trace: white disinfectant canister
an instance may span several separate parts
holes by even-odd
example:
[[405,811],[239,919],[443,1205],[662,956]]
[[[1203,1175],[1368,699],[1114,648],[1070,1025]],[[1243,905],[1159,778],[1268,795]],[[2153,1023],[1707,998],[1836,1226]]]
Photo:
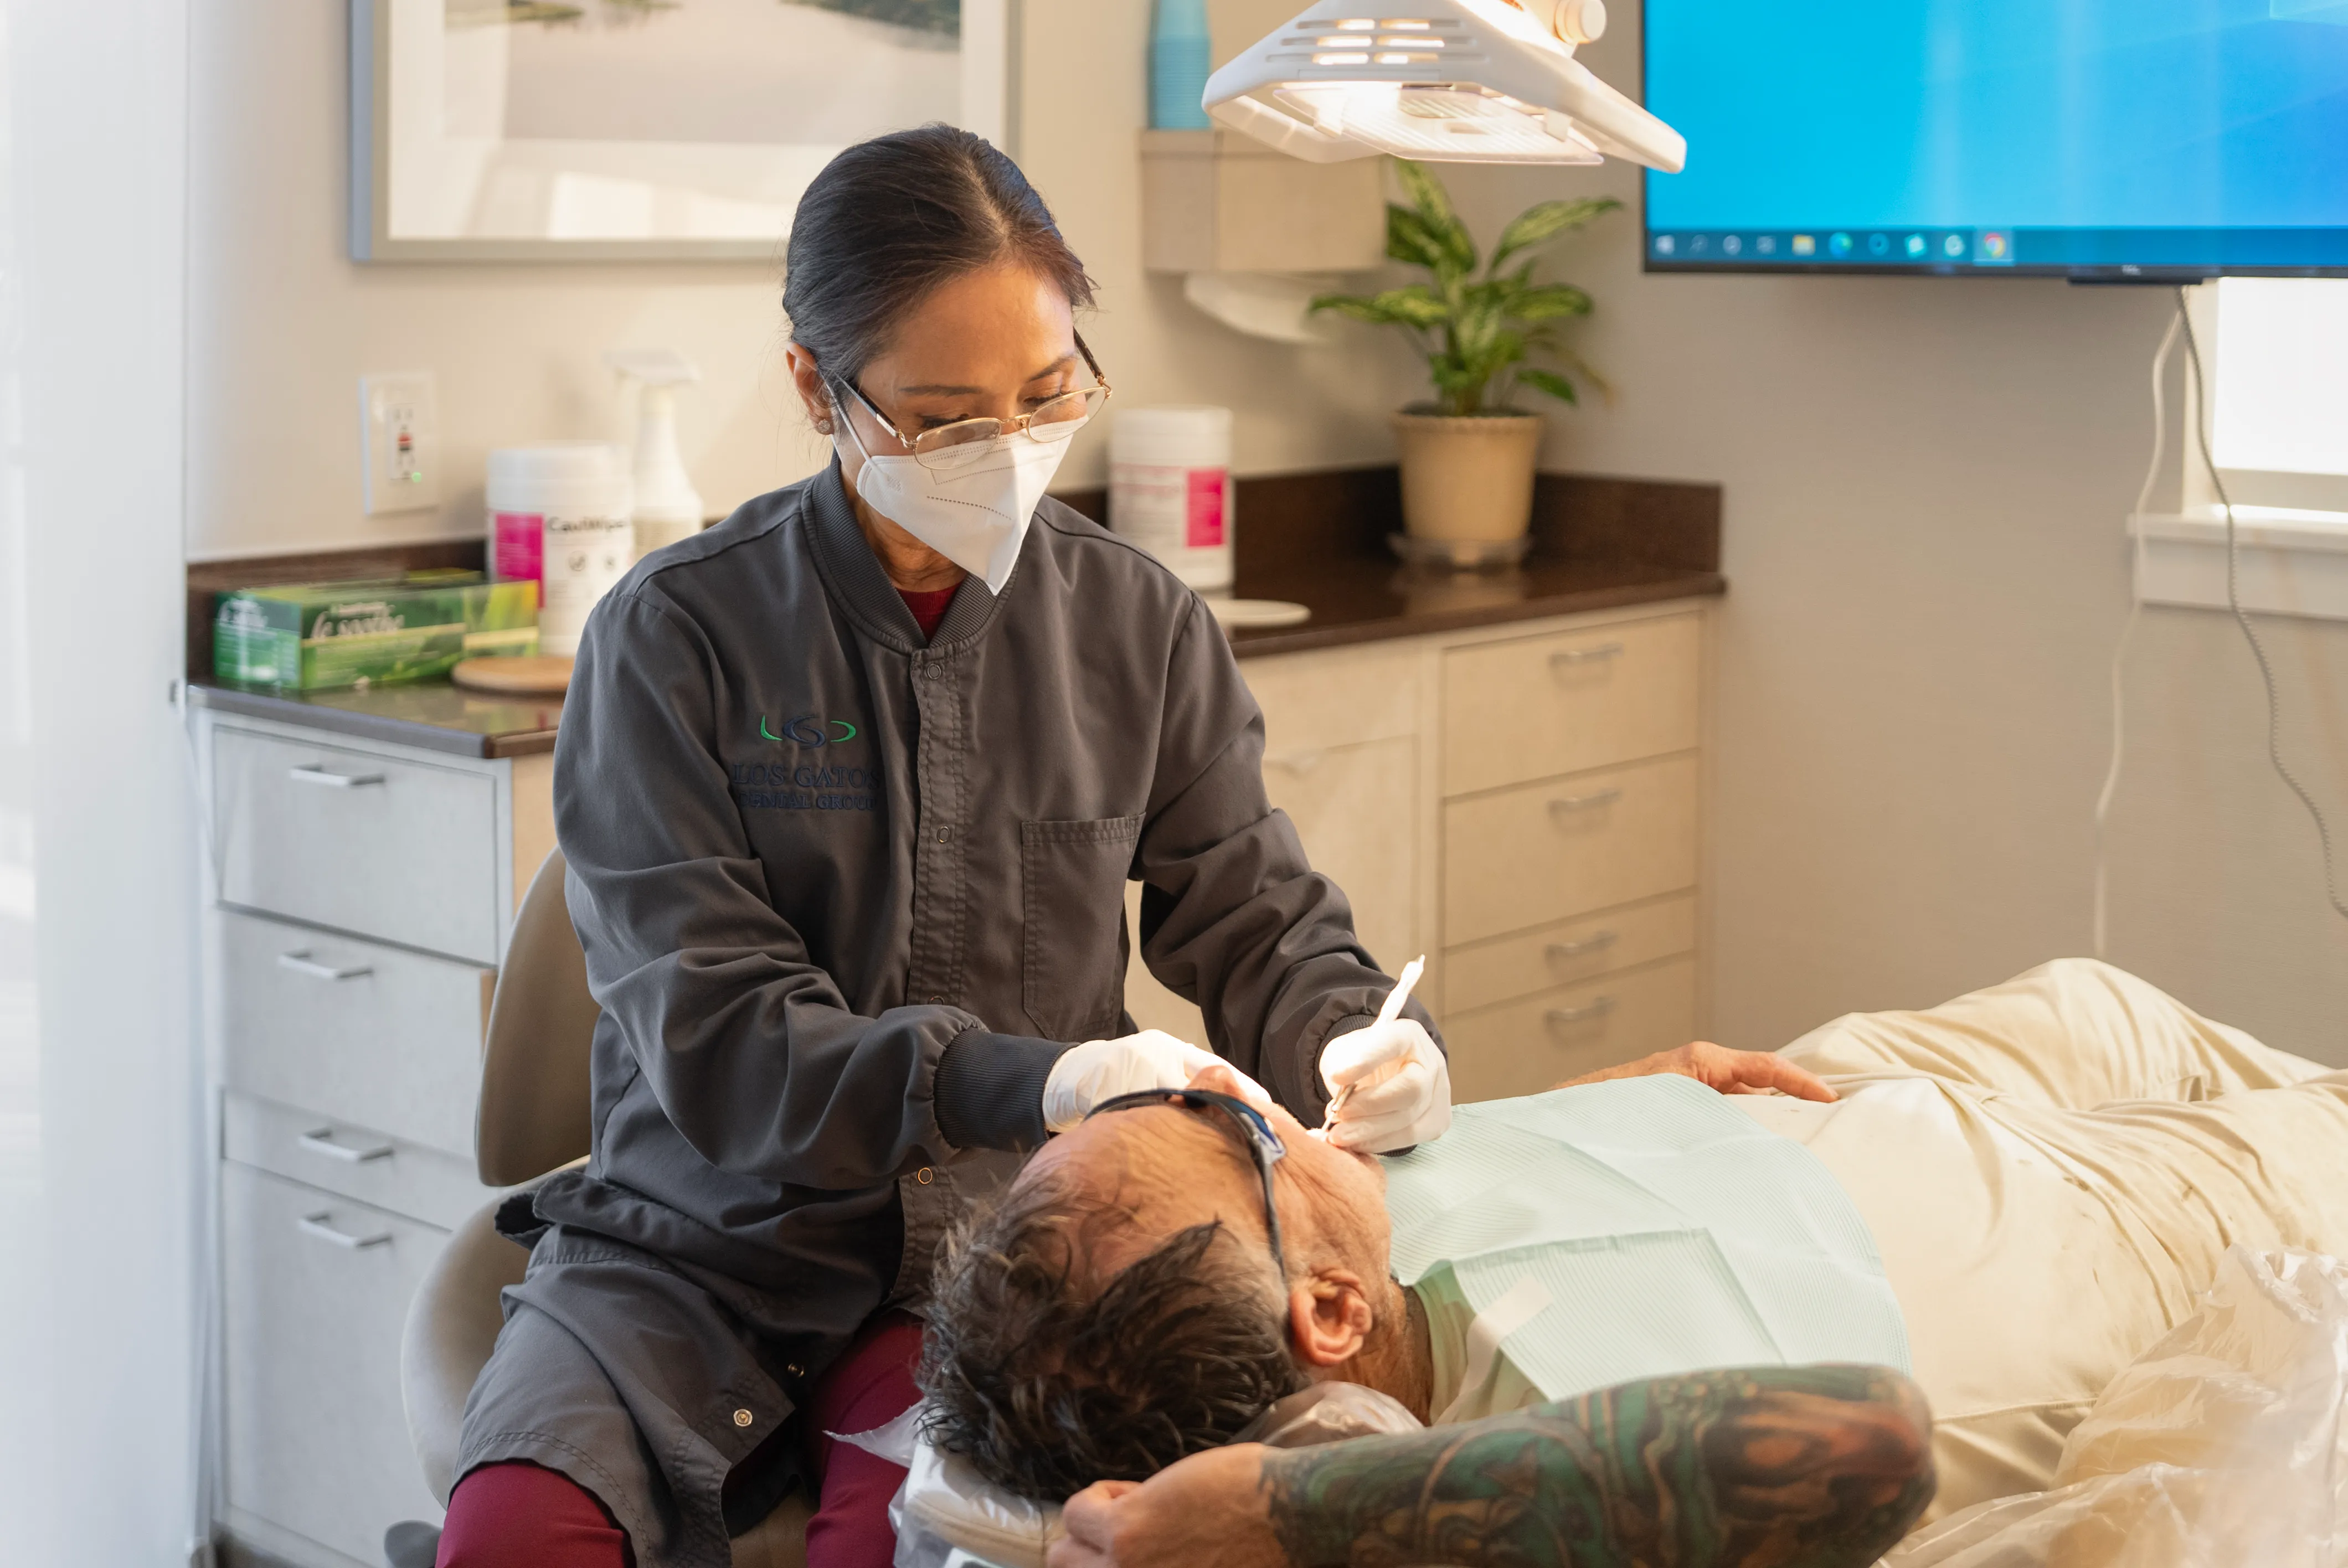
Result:
[[1226,591],[1233,585],[1233,497],[1231,473],[1232,414],[1229,408],[1204,405],[1125,408],[1115,414],[1111,446],[1110,528],[1150,552],[1189,587],[1201,591]]
[[626,461],[617,447],[599,442],[562,442],[494,450],[489,456],[487,481],[490,564],[496,579],[539,580],[541,646],[548,655],[573,655],[589,610],[627,569],[634,556],[631,518],[632,489]]

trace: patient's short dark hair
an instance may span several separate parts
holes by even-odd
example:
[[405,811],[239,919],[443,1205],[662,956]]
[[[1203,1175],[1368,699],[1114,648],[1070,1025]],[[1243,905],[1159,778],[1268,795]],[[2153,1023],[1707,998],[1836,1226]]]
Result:
[[920,1380],[930,1402],[929,1438],[942,1450],[966,1456],[986,1479],[1032,1499],[1056,1502],[1098,1480],[1143,1480],[1183,1457],[1227,1443],[1267,1406],[1303,1386],[1268,1280],[1215,1222],[1183,1229],[1096,1289],[1080,1264],[1088,1235],[1128,1215],[1123,1208],[1081,1202],[1048,1178],[1032,1184],[968,1225],[949,1243],[937,1274]]

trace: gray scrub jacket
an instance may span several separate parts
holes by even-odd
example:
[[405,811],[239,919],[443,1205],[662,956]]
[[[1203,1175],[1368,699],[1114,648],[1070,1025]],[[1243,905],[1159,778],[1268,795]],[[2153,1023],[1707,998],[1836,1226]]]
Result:
[[1144,883],[1139,949],[1152,974],[1201,1008],[1212,1046],[1310,1123],[1325,1106],[1315,1067],[1329,1037],[1367,1024],[1391,984],[1357,944],[1341,890],[1311,869],[1290,822],[1266,804],[1261,716],[1203,601],[1145,553],[1051,499],[1041,504],[1001,596],[967,579],[928,643],[863,538],[836,468],[748,503],[720,526],[640,563],[589,619],[555,753],[555,808],[572,908],[602,1014],[592,1048],[592,1154],[507,1208],[505,1229],[534,1245],[527,1281],[507,1293],[505,1329],[469,1404],[458,1470],[519,1458],[565,1472],[612,1509],[644,1566],[727,1563],[728,1545],[796,1481],[798,1444],[778,1437],[815,1379],[879,1309],[918,1310],[944,1231],[1042,1142],[1041,1090],[1068,1044],[1125,1033],[1126,882]]

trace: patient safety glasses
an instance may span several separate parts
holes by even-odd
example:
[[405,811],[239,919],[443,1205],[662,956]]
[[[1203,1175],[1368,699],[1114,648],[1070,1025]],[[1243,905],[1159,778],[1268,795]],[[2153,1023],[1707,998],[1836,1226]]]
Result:
[[1104,1113],[1149,1105],[1180,1104],[1194,1110],[1220,1110],[1237,1124],[1261,1177],[1269,1244],[1283,1288],[1288,1282],[1273,1187],[1273,1165],[1286,1155],[1285,1146],[1265,1116],[1248,1102],[1228,1094],[1199,1089],[1148,1090],[1117,1096],[1100,1102],[1087,1114],[1087,1120]]

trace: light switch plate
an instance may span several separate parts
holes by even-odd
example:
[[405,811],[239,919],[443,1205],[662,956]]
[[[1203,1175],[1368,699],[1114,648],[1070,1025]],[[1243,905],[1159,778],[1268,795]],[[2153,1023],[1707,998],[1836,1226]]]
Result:
[[360,382],[363,447],[363,509],[369,516],[437,507],[441,499],[436,377],[428,371],[364,375]]

